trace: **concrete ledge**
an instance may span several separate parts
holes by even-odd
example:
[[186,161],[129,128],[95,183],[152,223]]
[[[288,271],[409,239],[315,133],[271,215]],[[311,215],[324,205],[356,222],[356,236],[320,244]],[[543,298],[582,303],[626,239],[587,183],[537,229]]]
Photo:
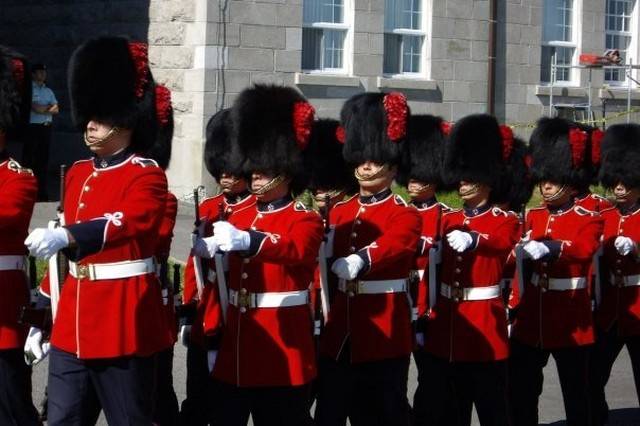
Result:
[[[588,97],[587,88],[577,87],[573,87],[553,86],[553,96],[570,97]],[[549,96],[551,92],[551,87],[549,86],[537,85],[535,95],[538,96]]]
[[412,90],[422,90],[433,91],[438,90],[438,85],[436,81],[423,79],[398,78],[377,77],[377,87],[380,88],[405,89]]
[[356,77],[337,75],[324,74],[298,73],[295,73],[294,85],[309,85],[330,86],[353,87],[360,87],[360,79]]
[[[598,92],[598,97],[602,99],[613,100],[617,100],[626,101],[628,94],[627,88],[623,87],[608,87],[606,88],[601,88]],[[631,91],[630,96],[632,100],[640,100],[640,89],[632,88]]]

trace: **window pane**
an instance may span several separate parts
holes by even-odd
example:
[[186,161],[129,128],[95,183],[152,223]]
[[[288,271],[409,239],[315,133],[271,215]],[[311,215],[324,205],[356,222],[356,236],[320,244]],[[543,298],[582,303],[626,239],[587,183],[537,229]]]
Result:
[[401,48],[402,36],[391,34],[384,34],[384,51],[383,72],[386,74],[398,74],[400,71],[400,64]]
[[320,22],[329,23],[343,23],[343,0],[304,0],[303,5],[303,22],[307,24]]
[[573,0],[545,0],[544,7],[544,16],[543,41],[573,41],[573,30],[572,25],[573,13]]
[[[632,40],[631,26],[631,16],[636,5],[636,0],[606,0],[605,35],[605,49],[618,49],[620,55],[623,59],[627,56],[627,52]],[[624,70],[605,69],[605,81],[612,82],[624,82],[626,78]]]
[[554,54],[556,55],[556,61],[557,65],[556,70],[556,81],[571,81],[571,70],[569,67],[572,63],[574,52],[574,48],[547,46],[542,46],[541,71],[541,82],[551,82],[551,66]]
[[324,62],[323,64],[324,68],[342,68],[342,64],[344,36],[344,32],[335,30],[323,30],[324,46]]
[[422,29],[422,13],[421,6],[422,0],[385,0],[385,30],[390,32],[395,29]]
[[422,40],[424,38],[417,36],[403,36],[402,44],[403,56],[403,72],[418,73],[420,71]]
[[321,21],[331,23],[342,23],[342,0],[318,0],[322,2],[322,17]]
[[322,29],[303,28],[302,35],[302,69],[307,70],[315,70],[320,69],[321,57]]

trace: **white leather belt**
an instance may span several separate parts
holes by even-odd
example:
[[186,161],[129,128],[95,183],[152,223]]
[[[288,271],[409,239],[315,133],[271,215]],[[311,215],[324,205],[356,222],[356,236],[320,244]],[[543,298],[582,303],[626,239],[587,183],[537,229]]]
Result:
[[494,299],[501,296],[501,290],[500,285],[487,286],[481,287],[453,287],[443,282],[440,287],[440,294],[449,299],[456,301],[477,301]]
[[242,310],[248,308],[268,308],[291,307],[309,304],[309,291],[305,290],[281,292],[255,293],[248,292],[244,289],[240,291],[229,289],[229,304],[238,307]]
[[69,271],[72,276],[79,279],[88,279],[92,281],[98,280],[115,279],[119,279],[144,275],[156,272],[154,258],[150,257],[145,259],[108,263],[81,265],[69,261]]
[[25,256],[7,255],[2,255],[0,258],[0,271],[19,270],[24,270],[26,263]]
[[533,274],[531,280],[531,281],[534,286],[538,286],[545,290],[562,291],[584,289],[587,287],[587,281],[586,277],[557,278],[542,278],[537,274]]
[[611,284],[616,287],[627,287],[640,286],[640,275],[617,275],[611,274]]
[[376,294],[397,293],[406,292],[408,288],[406,279],[374,280],[355,280],[347,281],[340,278],[338,288],[341,292],[346,293],[351,296],[358,294]]

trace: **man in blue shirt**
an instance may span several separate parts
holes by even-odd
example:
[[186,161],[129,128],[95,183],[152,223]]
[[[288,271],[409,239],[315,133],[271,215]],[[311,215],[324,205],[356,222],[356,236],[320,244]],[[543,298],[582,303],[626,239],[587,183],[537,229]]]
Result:
[[48,201],[46,178],[52,127],[52,116],[59,113],[58,102],[52,90],[45,85],[47,74],[46,66],[42,64],[33,64],[32,69],[32,101],[29,128],[23,151],[23,166],[32,169],[38,181],[38,201]]

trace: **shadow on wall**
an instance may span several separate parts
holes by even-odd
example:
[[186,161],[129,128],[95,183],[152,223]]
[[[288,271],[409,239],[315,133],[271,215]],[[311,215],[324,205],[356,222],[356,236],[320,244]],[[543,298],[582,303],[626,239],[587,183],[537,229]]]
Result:
[[[54,91],[60,106],[60,114],[54,117],[53,135],[50,148],[48,189],[50,199],[57,199],[59,195],[59,164],[70,164],[89,155],[84,145],[82,135],[72,124],[67,89],[67,64],[74,49],[88,38],[104,35],[124,35],[134,40],[147,42],[148,38],[150,0],[119,1],[90,0],[82,2],[67,0],[2,0],[2,13],[0,13],[0,41],[27,56],[31,63],[45,63],[49,72],[47,85]],[[21,146],[12,143],[9,148],[13,158],[21,159]]]

